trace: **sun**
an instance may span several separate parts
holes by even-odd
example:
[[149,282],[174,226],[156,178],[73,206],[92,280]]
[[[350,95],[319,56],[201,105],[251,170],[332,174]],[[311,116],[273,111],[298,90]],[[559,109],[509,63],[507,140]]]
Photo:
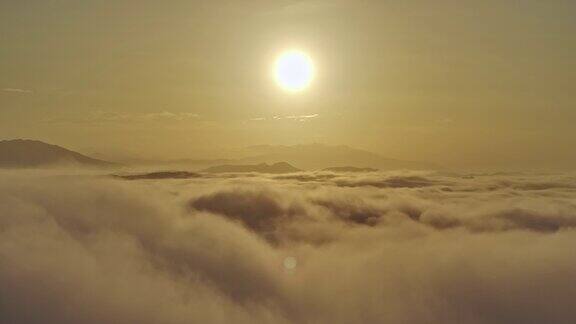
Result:
[[299,92],[309,87],[313,80],[315,75],[315,70],[313,62],[309,55],[302,51],[298,50],[291,50],[284,52],[276,59],[273,71],[275,80],[280,87],[289,92]]

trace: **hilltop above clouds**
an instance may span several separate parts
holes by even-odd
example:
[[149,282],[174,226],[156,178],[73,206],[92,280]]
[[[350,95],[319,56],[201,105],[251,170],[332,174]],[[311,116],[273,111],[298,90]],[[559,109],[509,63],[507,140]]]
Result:
[[251,165],[220,165],[207,168],[202,172],[215,173],[245,173],[249,172],[266,173],[291,173],[301,171],[301,170],[294,167],[286,162],[276,162],[278,163],[271,164],[263,163]]
[[48,144],[40,141],[32,140],[17,139],[11,140],[0,141],[0,168],[35,168],[58,167],[79,167],[106,168],[118,166],[118,164],[92,158],[56,145]]
[[[322,170],[340,172],[360,172],[382,170],[435,170],[440,167],[430,163],[386,158],[378,154],[345,146],[335,146],[320,144],[310,144],[308,145],[280,146],[261,145],[249,147],[239,152],[235,152],[236,158],[224,159],[203,159],[199,157],[192,159],[166,160],[162,161],[130,159],[126,164],[150,168],[159,167],[174,169],[191,169],[214,173],[225,172],[246,172],[279,173],[297,172],[304,170]],[[7,168],[26,168],[83,167],[98,168],[120,166],[119,164],[93,158],[83,154],[58,146],[35,140],[19,140],[12,140],[0,141],[0,167]]]
[[300,168],[308,170],[315,170],[329,168],[340,165],[351,166],[359,168],[371,168],[383,170],[395,170],[399,169],[418,170],[431,170],[438,169],[438,166],[431,163],[413,161],[409,161],[387,158],[375,153],[342,145],[338,146],[319,144],[307,144],[305,145],[281,146],[264,145],[248,147],[245,151],[249,157],[240,160],[241,162],[248,163],[258,163],[280,161],[286,161]]

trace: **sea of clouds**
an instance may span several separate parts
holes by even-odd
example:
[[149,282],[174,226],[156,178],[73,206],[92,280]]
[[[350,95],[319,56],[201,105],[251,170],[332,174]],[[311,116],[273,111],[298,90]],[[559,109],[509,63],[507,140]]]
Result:
[[576,323],[576,174],[457,174],[418,172],[383,172],[338,174],[326,172],[307,172],[283,175],[201,175],[187,179],[129,180],[111,176],[81,174],[69,175],[13,171],[0,174],[0,323],[140,323],[402,323],[413,324]]

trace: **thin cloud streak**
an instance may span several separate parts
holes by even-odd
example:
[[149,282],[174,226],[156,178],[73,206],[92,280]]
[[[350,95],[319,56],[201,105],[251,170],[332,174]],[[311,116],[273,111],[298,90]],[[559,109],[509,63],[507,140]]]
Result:
[[34,91],[32,90],[27,89],[13,88],[4,88],[1,90],[5,92],[20,93],[34,93]]
[[139,123],[150,122],[174,122],[195,121],[200,117],[197,113],[179,112],[174,112],[164,111],[147,113],[115,112],[96,110],[80,116],[74,115],[53,117],[46,120],[44,122],[59,123],[91,123],[96,124],[105,123],[128,122],[135,122]]
[[278,116],[274,116],[270,118],[262,117],[258,117],[249,119],[249,121],[273,121],[288,120],[292,120],[302,122],[314,119],[319,117],[321,115],[317,114],[310,114],[308,115],[296,115]]

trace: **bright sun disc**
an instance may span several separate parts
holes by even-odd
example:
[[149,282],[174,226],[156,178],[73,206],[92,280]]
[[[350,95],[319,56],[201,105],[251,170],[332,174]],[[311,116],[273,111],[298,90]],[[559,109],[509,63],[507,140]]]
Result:
[[306,53],[295,50],[291,50],[281,54],[276,61],[274,67],[274,76],[277,83],[285,90],[295,92],[303,90],[309,86],[314,77],[314,66],[312,61]]

